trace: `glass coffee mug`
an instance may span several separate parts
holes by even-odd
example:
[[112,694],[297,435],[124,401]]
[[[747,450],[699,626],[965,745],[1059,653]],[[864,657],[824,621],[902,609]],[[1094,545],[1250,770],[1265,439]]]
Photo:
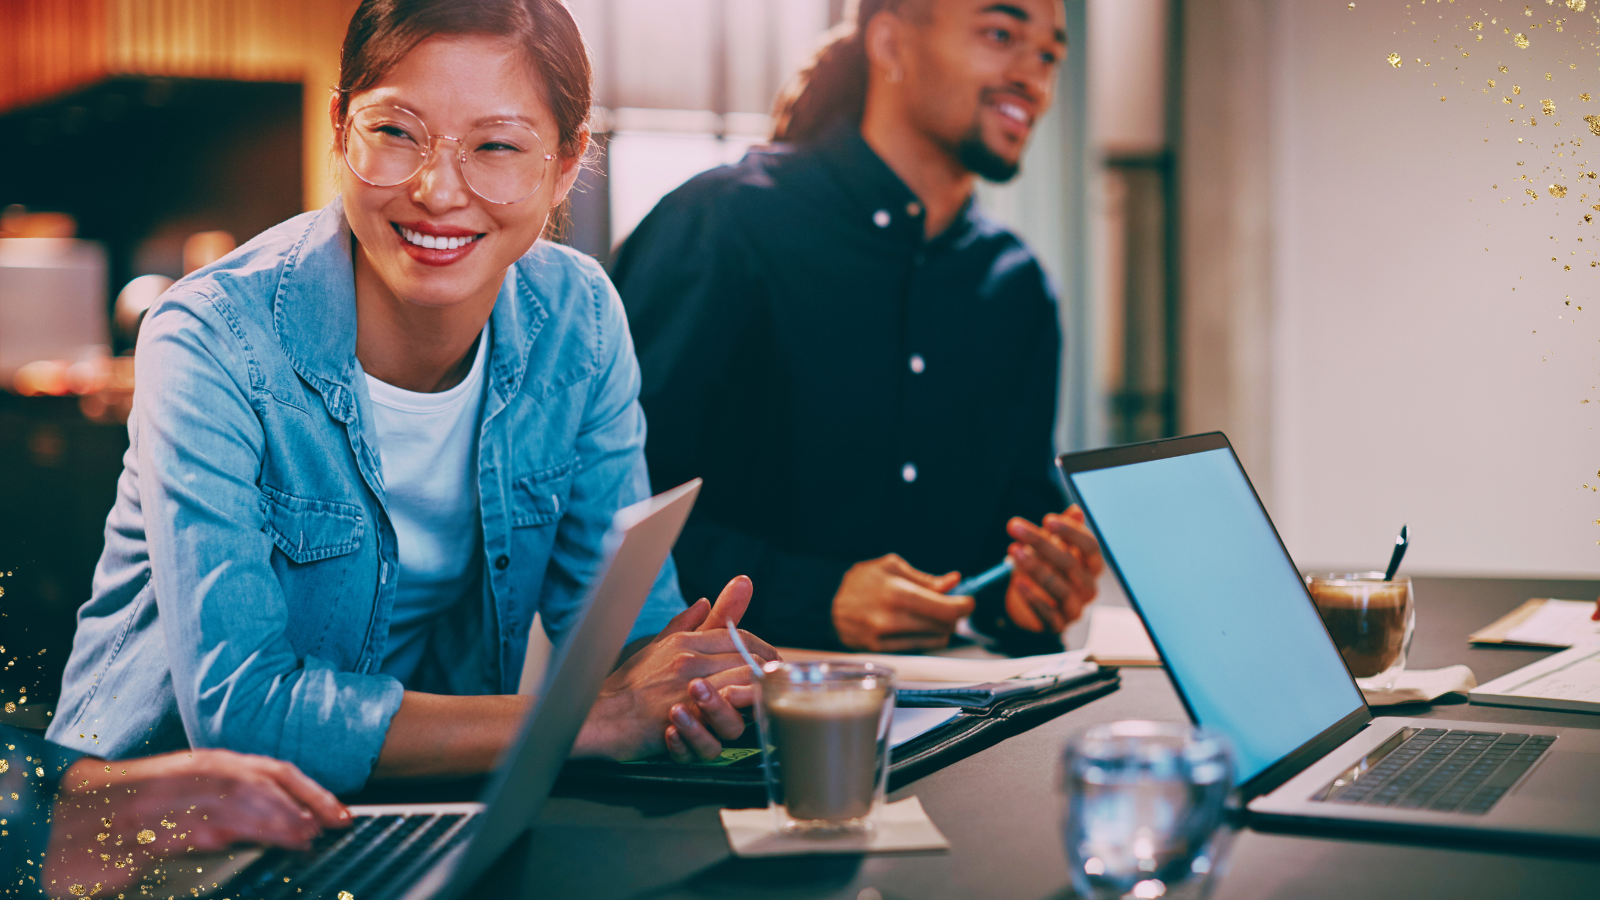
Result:
[[1360,687],[1371,690],[1390,690],[1405,667],[1415,625],[1414,599],[1410,578],[1403,576],[1385,582],[1382,571],[1346,574],[1312,574],[1305,577],[1308,589],[1330,635]]
[[757,707],[769,799],[776,831],[822,836],[870,831],[874,814],[884,801],[889,760],[889,736],[895,698],[893,669],[874,664],[772,661],[762,667]]

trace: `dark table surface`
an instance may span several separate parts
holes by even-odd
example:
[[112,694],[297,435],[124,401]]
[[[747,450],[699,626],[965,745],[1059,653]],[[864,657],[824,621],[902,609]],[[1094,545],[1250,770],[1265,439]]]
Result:
[[[1059,787],[1061,751],[1072,736],[1093,724],[1128,718],[1183,720],[1184,712],[1162,669],[1124,669],[1122,689],[912,783],[890,798],[916,795],[952,844],[949,853],[740,861],[727,848],[716,805],[678,797],[597,794],[551,799],[523,854],[510,853],[501,871],[519,865],[526,897],[666,898],[1053,898],[1070,896],[1059,825],[1063,802]],[[1271,834],[1244,829],[1234,842],[1229,869],[1213,895],[1217,900],[1256,898],[1497,898],[1600,897],[1600,856],[1546,855],[1507,848],[1406,844],[1301,835]],[[1465,636],[1532,597],[1595,598],[1600,581],[1417,578],[1418,627],[1409,666],[1424,669],[1465,662],[1483,683],[1548,655],[1539,651],[1468,646]],[[1376,709],[1378,713],[1510,723],[1600,728],[1600,716],[1445,703]]]

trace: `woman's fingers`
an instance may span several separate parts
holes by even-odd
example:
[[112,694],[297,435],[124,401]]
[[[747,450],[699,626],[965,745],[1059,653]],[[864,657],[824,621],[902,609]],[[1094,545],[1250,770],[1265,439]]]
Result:
[[296,801],[313,814],[320,826],[328,828],[344,827],[350,823],[350,814],[347,808],[331,793],[307,776],[292,763],[263,760],[266,765],[266,774],[271,778]]
[[[673,638],[676,649],[705,654],[713,654],[738,653],[725,627],[720,629],[686,632]],[[752,655],[765,661],[771,661],[779,658],[778,651],[764,640],[749,632],[741,629],[740,636],[746,647]]]
[[707,600],[701,598],[688,606],[685,610],[674,616],[658,634],[655,640],[659,641],[677,633],[694,631],[703,623],[710,612],[711,606]]
[[747,576],[739,575],[732,579],[723,589],[704,622],[699,626],[697,630],[725,629],[731,624],[737,624],[747,609],[753,595],[753,583]]
[[679,736],[692,752],[701,759],[712,759],[721,753],[721,742],[707,730],[706,726],[693,716],[683,704],[674,704],[669,713],[669,718]]
[[664,741],[669,755],[675,763],[686,764],[696,761],[696,757],[686,744],[675,726],[670,724],[666,728],[664,734]]
[[717,736],[725,740],[737,739],[743,732],[745,727],[743,716],[724,696],[704,679],[696,679],[690,683],[690,694],[693,699],[703,721]]

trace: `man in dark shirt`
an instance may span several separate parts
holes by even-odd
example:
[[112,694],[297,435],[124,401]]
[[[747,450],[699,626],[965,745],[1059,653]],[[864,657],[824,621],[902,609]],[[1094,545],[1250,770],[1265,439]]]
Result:
[[[1016,236],[978,212],[971,201],[975,175],[1002,181],[1014,175],[1030,129],[1049,103],[1066,40],[1059,0],[861,0],[855,23],[824,50],[777,106],[774,147],[752,150],[739,164],[702,174],[663,199],[623,245],[614,268],[643,370],[642,401],[650,427],[646,450],[654,484],[706,478],[700,501],[675,551],[683,589],[693,597],[746,572],[758,587],[747,616],[751,628],[779,644],[897,651],[941,646],[962,617],[1017,644],[1020,635],[1056,637],[1093,597],[1101,556],[1077,509],[1066,512],[1052,465],[1060,338],[1054,295],[1039,264]],[[1006,557],[1017,572],[975,598],[948,596],[962,572],[973,574]]]

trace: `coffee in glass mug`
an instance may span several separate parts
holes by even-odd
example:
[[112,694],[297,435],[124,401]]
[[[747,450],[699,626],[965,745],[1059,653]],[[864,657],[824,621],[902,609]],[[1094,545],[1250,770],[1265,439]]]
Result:
[[762,732],[770,803],[779,831],[828,834],[862,831],[871,828],[871,815],[883,801],[889,753],[889,731],[894,705],[893,670],[874,664],[774,661],[763,667],[759,686],[758,719]]
[[1382,572],[1345,574],[1313,574],[1306,577],[1308,589],[1329,633],[1351,672],[1366,689],[1390,689],[1404,669],[1415,622],[1414,598],[1410,578],[1403,576],[1385,582]]

